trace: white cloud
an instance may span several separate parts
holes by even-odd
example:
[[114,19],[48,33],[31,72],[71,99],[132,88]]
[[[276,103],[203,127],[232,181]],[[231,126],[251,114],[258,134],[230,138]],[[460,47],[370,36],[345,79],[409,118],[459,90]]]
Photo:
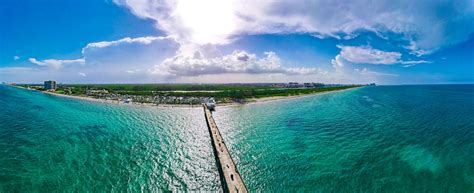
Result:
[[407,49],[408,49],[410,54],[415,55],[419,57],[425,55],[431,54],[434,51],[432,50],[428,50],[420,49],[419,46],[417,46],[416,42],[412,40],[411,39],[409,44],[404,47]]
[[335,69],[343,67],[344,65],[343,59],[342,59],[340,54],[337,54],[335,58],[331,60],[331,64],[333,65],[333,68],[337,68]]
[[366,68],[362,68],[364,69],[354,69],[355,72],[361,75],[366,76],[384,76],[397,77],[400,75],[396,74],[387,73],[372,71]]
[[[253,82],[310,81],[349,83],[362,82],[370,82],[378,78],[391,77],[383,73],[366,70],[351,70],[351,65],[348,60],[341,56],[346,54],[341,52],[331,63],[335,67],[334,71],[319,68],[286,66],[277,54],[273,52],[266,52],[261,56],[241,50],[236,50],[224,56],[215,45],[180,44],[171,38],[125,38],[117,41],[89,43],[84,49],[84,59],[72,60],[62,60],[52,59],[46,60],[28,59],[33,63],[42,66],[49,66],[60,70],[46,73],[47,69],[40,69],[42,78],[53,77],[53,73],[58,72],[54,76],[58,78],[70,77],[70,79],[81,82],[86,80],[109,82],[113,81],[118,82],[180,82],[207,82],[211,81],[222,82]],[[60,68],[65,65],[75,63],[85,64],[86,65],[71,65],[67,68]],[[82,78],[88,76],[87,80]]]
[[118,4],[127,7],[137,16],[154,20],[159,29],[165,31],[168,35],[178,38],[180,42],[223,44],[231,42],[234,35],[249,34],[296,33],[307,33],[322,37],[330,37],[349,38],[354,36],[358,30],[366,30],[373,31],[383,37],[388,37],[383,35],[391,32],[399,34],[407,41],[413,41],[411,50],[432,50],[442,46],[459,42],[467,39],[474,30],[472,23],[473,15],[472,4],[471,0],[447,1],[438,0],[428,1],[396,1],[382,0],[378,1],[366,0],[349,1],[341,0],[306,1],[274,0],[257,1],[243,0],[203,0],[199,1],[179,0],[113,0]]
[[[88,77],[98,75],[105,80],[108,75],[118,77],[126,76],[140,78],[150,67],[155,77],[164,74],[189,78],[219,74],[235,73],[264,76],[283,76],[325,74],[342,79],[346,75],[355,75],[350,63],[385,64],[401,64],[406,67],[429,62],[424,60],[408,60],[398,52],[383,51],[367,46],[341,46],[341,51],[331,62],[336,71],[332,73],[316,68],[299,68],[285,67],[280,59],[275,53],[269,52],[263,58],[243,51],[236,51],[224,56],[214,46],[218,44],[229,44],[239,37],[256,34],[284,34],[305,33],[320,38],[332,37],[341,40],[355,38],[360,31],[372,31],[386,41],[395,41],[415,56],[422,56],[431,53],[439,47],[457,43],[466,39],[474,30],[473,3],[469,0],[450,1],[436,0],[431,1],[347,0],[320,0],[316,1],[296,0],[267,0],[261,1],[239,0],[113,0],[118,4],[128,8],[135,15],[155,21],[156,27],[165,33],[167,37],[158,37],[154,36],[133,38],[129,37],[113,41],[106,41],[89,43],[82,50],[83,58],[75,60],[50,59],[46,60],[28,59],[32,63],[57,69],[69,64],[77,63],[94,69],[88,71],[77,66],[62,71],[70,70],[69,75],[76,75],[80,70],[86,72]],[[361,69],[357,72],[374,75],[373,71]],[[202,49],[207,46],[211,49]]]
[[409,60],[407,61],[398,61],[402,64],[414,65],[419,64],[432,63],[431,61],[421,60],[413,61]]
[[[114,65],[115,68],[125,63],[128,65],[134,65],[134,61],[138,65],[142,63],[148,64],[160,62],[168,56],[164,55],[170,51],[174,52],[178,49],[177,44],[173,38],[158,36],[149,36],[143,37],[132,38],[128,37],[113,41],[109,41],[93,42],[86,45],[82,50],[83,58],[71,60],[54,59],[39,60],[35,58],[29,58],[28,60],[32,63],[37,65],[50,67],[57,70],[67,65],[74,64],[78,64],[82,65],[86,64],[86,58],[88,63],[96,66],[99,65],[105,66]],[[134,44],[149,46],[150,47],[143,47],[143,50],[135,51],[136,47],[129,49],[129,47],[122,47],[124,46]],[[118,51],[109,48],[119,48]],[[163,53],[163,56],[159,55]]]
[[38,61],[34,58],[29,58],[29,61],[34,64],[36,64],[42,66],[46,65],[46,63]]
[[231,54],[219,57],[211,57],[211,58],[203,56],[200,51],[197,51],[192,55],[179,54],[171,58],[167,59],[150,71],[153,74],[180,76],[193,76],[217,74],[236,73],[259,74],[272,73],[276,73],[290,75],[306,75],[311,74],[324,73],[321,69],[313,68],[287,68],[282,66],[280,58],[273,52],[264,52],[265,57],[259,58],[254,54],[248,53],[245,51],[235,51]]
[[421,60],[417,61],[402,61],[401,64],[406,64],[401,67],[410,67],[414,66],[418,64],[423,64],[432,63],[431,61]]
[[182,1],[162,0],[158,1],[138,0],[134,1],[118,0],[114,0],[115,3],[126,6],[136,15],[143,18],[147,18],[155,20],[158,28],[165,31],[170,35],[179,39],[180,41],[204,44],[209,43],[221,43],[228,42],[228,36],[234,32],[237,28],[236,22],[237,18],[234,12],[234,2],[226,0],[225,1],[215,0],[187,1]]
[[84,58],[71,60],[62,60],[52,59],[48,59],[41,61],[40,61],[35,58],[29,58],[29,60],[31,63],[36,64],[40,66],[46,66],[50,67],[54,69],[58,69],[63,67],[63,65],[76,64],[81,64],[81,65],[85,63],[85,59]]
[[125,70],[126,73],[131,74],[145,74],[148,69],[141,69],[137,68],[135,69],[131,69]]
[[376,49],[369,46],[346,46],[338,45],[337,47],[341,49],[340,54],[336,56],[336,63],[341,60],[337,57],[341,57],[347,61],[355,63],[374,64],[390,65],[395,64],[408,64],[412,65],[426,63],[431,63],[428,61],[423,60],[411,61],[413,60],[407,61],[401,60],[402,53],[396,52],[388,52]]
[[356,63],[377,64],[392,64],[397,63],[400,58],[401,58],[401,54],[397,52],[387,52],[376,49],[371,48],[373,47],[367,46],[344,46],[338,45],[337,47],[341,49],[340,56],[346,60],[350,62]]
[[315,68],[297,67],[289,67],[291,68],[286,68],[284,74],[289,75],[327,75],[328,73],[327,71],[323,70],[320,68]]
[[165,37],[157,36],[159,37],[152,36],[148,36],[146,37],[142,37],[132,38],[128,37],[121,39],[113,41],[107,41],[95,42],[87,44],[83,49],[82,47],[82,51],[83,55],[86,52],[91,49],[99,49],[113,46],[117,46],[121,44],[130,44],[135,43],[148,45],[157,40],[162,40],[167,39],[170,37]]
[[[136,38],[125,38],[114,41],[107,41],[90,43],[82,49],[84,56],[89,61],[97,61],[102,64],[108,64],[113,63],[114,69],[132,75],[132,74],[149,75],[157,77],[172,77],[177,78],[180,76],[194,76],[211,75],[243,73],[248,74],[271,74],[302,75],[327,74],[327,72],[317,68],[295,67],[284,67],[281,63],[280,58],[273,52],[264,52],[265,57],[260,58],[253,54],[237,50],[228,55],[222,55],[215,45],[210,44],[198,45],[199,44],[178,43],[174,38],[168,37],[140,37]],[[113,59],[108,59],[104,60],[103,57],[109,58],[106,56],[100,56],[94,55],[95,51],[101,52],[110,47],[115,47],[135,43],[143,45],[156,44],[160,47],[145,55],[154,57],[150,61],[138,62],[136,61],[144,57],[124,56],[123,52],[118,56],[114,54]],[[175,49],[175,56],[163,58],[163,52],[156,52],[158,51],[169,50]],[[155,63],[154,68],[146,67],[146,64],[147,64]],[[126,52],[126,54],[138,55],[135,52]],[[118,65],[122,64],[126,65],[119,67]],[[112,53],[106,52],[107,56]],[[133,64],[133,61],[138,64]]]
[[14,56],[13,59],[15,60],[19,60],[21,58],[18,56]]

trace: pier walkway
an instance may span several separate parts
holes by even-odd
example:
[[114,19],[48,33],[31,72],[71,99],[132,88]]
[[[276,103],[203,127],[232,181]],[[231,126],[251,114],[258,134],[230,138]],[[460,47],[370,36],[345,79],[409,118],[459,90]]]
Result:
[[247,189],[227,148],[219,131],[210,111],[204,103],[203,106],[206,120],[211,137],[212,144],[216,161],[218,166],[222,184],[224,188],[224,192],[232,192],[230,193],[239,192],[247,192]]

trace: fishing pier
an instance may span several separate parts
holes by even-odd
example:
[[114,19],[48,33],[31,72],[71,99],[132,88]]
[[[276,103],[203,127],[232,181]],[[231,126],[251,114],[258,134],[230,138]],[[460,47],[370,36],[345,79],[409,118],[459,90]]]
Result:
[[224,190],[224,192],[229,192],[233,193],[241,192],[245,193],[248,192],[246,187],[229,152],[228,148],[226,146],[215,122],[209,109],[205,103],[203,105],[206,121],[210,134],[213,148],[216,161]]

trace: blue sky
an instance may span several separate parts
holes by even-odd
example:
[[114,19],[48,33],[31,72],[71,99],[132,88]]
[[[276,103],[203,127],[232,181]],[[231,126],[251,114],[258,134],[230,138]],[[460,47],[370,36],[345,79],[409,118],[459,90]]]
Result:
[[175,0],[106,0],[5,0],[0,3],[0,81],[24,83],[39,83],[50,78],[65,83],[144,83],[159,82],[170,83],[177,82],[200,83],[257,82],[286,82],[290,81],[336,83],[420,84],[455,83],[474,83],[474,2],[469,0],[449,1],[338,1],[263,1],[207,0],[197,1]]

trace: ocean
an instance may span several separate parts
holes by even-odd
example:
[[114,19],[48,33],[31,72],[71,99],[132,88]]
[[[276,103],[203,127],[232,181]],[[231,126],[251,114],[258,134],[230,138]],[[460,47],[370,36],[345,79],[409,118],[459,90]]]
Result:
[[[474,192],[474,85],[414,85],[410,86],[376,86],[283,100],[217,108],[214,117],[229,149],[247,186],[250,191],[279,192],[307,191],[314,192]],[[219,191],[221,185],[202,108],[162,108],[121,105],[79,100],[49,95],[7,86],[0,86],[0,192],[60,192],[163,191],[197,190],[206,191]]]

